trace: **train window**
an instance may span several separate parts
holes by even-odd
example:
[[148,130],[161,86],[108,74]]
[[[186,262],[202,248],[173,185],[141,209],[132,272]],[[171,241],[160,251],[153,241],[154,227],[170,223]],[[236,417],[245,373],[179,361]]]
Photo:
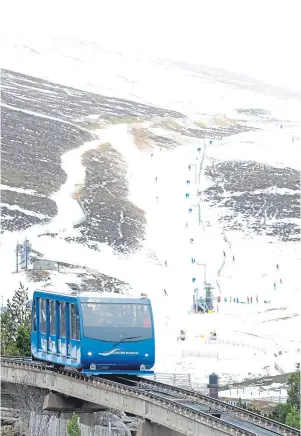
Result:
[[80,340],[80,320],[78,311],[78,307],[76,305],[76,340]]
[[70,304],[70,315],[69,319],[70,323],[70,335],[71,339],[77,339],[76,336],[76,307],[74,304]]
[[40,332],[42,333],[46,333],[46,299],[42,298],[40,300]]
[[36,327],[36,301],[34,298],[33,302],[32,313],[32,331],[36,331],[37,330]]
[[56,302],[53,300],[49,300],[49,304],[50,320],[50,334],[52,335],[56,335]]
[[127,341],[143,340],[152,338],[152,324],[150,310],[150,306],[145,304],[95,303],[82,303],[83,322],[84,332],[84,336],[94,339],[100,339],[104,341],[117,341],[123,338],[129,337]]
[[60,336],[62,337],[66,337],[66,303],[64,302],[60,302],[59,304],[60,312],[59,310],[60,316]]

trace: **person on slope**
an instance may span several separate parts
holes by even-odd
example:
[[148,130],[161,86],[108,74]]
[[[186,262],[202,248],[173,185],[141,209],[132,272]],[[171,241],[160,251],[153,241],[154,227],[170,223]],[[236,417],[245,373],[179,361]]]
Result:
[[155,180],[156,183],[158,179],[158,178],[156,175]]
[[191,213],[192,213],[192,208],[189,208],[188,212]]
[[274,282],[274,290],[276,290],[276,282]]
[[192,258],[191,261],[192,264],[195,264],[196,261],[195,258]]
[[191,244],[194,243],[194,239],[192,238],[190,238],[190,242]]
[[226,254],[224,250],[223,253],[224,257],[226,257]]
[[233,258],[233,262],[235,262],[235,257],[234,254],[232,260]]
[[189,193],[186,193],[186,199],[190,198],[189,197]]
[[159,198],[157,195],[156,200],[158,203]]
[[276,264],[276,270],[279,271],[279,264]]
[[189,184],[190,184],[190,180],[187,180],[186,183]]
[[188,224],[187,221],[185,225],[186,227],[187,228],[188,228]]
[[167,292],[164,288],[163,292],[164,290],[164,295],[167,296]]
[[167,260],[165,260],[165,267],[167,267]]

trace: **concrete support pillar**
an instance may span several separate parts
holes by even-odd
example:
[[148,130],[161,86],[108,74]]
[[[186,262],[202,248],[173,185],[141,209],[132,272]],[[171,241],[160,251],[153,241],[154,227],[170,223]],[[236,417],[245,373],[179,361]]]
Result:
[[184,435],[180,433],[166,427],[158,425],[158,424],[146,422],[143,422],[138,425],[137,432],[137,436],[182,436]]
[[56,393],[51,392],[45,396],[43,406],[43,410],[47,411],[62,412],[69,412],[78,411],[90,413],[98,411],[106,410],[107,407],[85,401],[75,398],[71,397],[67,397]]

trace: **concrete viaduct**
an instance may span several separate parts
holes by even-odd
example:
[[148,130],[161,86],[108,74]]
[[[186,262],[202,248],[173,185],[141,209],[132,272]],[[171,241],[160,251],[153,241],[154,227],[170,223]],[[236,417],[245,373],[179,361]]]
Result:
[[[110,383],[104,380],[88,379],[80,374],[72,374],[68,371],[60,373],[30,365],[11,362],[2,362],[2,381],[7,382],[27,385],[44,389],[88,402],[91,406],[91,410],[109,408],[119,409],[143,418],[145,422],[141,423],[136,436],[179,436],[183,435],[192,436],[224,436],[225,434],[238,436],[243,435],[253,436],[255,433],[225,422],[210,414],[190,410],[186,407],[154,396],[146,390],[135,390],[129,387]],[[44,403],[44,410],[50,410],[63,406],[59,401],[64,401],[62,397],[53,394],[46,396]]]

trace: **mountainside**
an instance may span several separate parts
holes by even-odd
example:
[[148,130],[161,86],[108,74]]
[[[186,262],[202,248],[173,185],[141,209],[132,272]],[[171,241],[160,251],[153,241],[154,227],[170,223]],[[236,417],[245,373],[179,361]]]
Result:
[[[152,297],[156,321],[158,356],[156,370],[192,372],[201,382],[212,369],[210,344],[200,344],[196,338],[207,337],[210,329],[219,329],[219,339],[251,343],[250,335],[256,335],[256,345],[262,358],[255,358],[252,347],[246,366],[241,362],[241,351],[237,349],[237,362],[221,347],[214,364],[224,381],[275,374],[275,347],[290,353],[290,359],[277,360],[287,371],[293,366],[299,337],[295,322],[300,316],[295,309],[300,298],[300,288],[295,272],[300,266],[298,247],[300,240],[300,125],[296,120],[298,96],[286,95],[274,88],[265,96],[266,89],[260,84],[223,76],[221,71],[194,69],[190,66],[135,59],[116,66],[116,59],[124,59],[123,54],[105,53],[101,67],[94,61],[101,54],[100,47],[82,44],[74,59],[75,42],[65,41],[61,48],[51,50],[51,62],[61,62],[62,75],[41,61],[47,59],[47,49],[33,51],[23,45],[15,47],[17,52],[27,53],[28,64],[19,65],[16,71],[2,70],[2,101],[1,235],[0,244],[1,257],[0,274],[5,286],[2,297],[9,298],[19,281],[26,282],[31,292],[35,287],[69,290],[76,284],[79,289],[140,295],[145,292]],[[202,293],[205,281],[213,287],[215,314],[189,315],[196,286]],[[31,244],[31,257],[28,270],[16,273],[16,245],[27,237]],[[179,345],[176,340],[180,328],[187,329],[189,341]],[[34,269],[35,261],[53,261],[52,268]],[[285,328],[290,333],[290,345],[286,344]],[[228,304],[238,297],[241,305]],[[268,310],[276,310],[272,319]],[[217,309],[217,297],[222,300]]]

